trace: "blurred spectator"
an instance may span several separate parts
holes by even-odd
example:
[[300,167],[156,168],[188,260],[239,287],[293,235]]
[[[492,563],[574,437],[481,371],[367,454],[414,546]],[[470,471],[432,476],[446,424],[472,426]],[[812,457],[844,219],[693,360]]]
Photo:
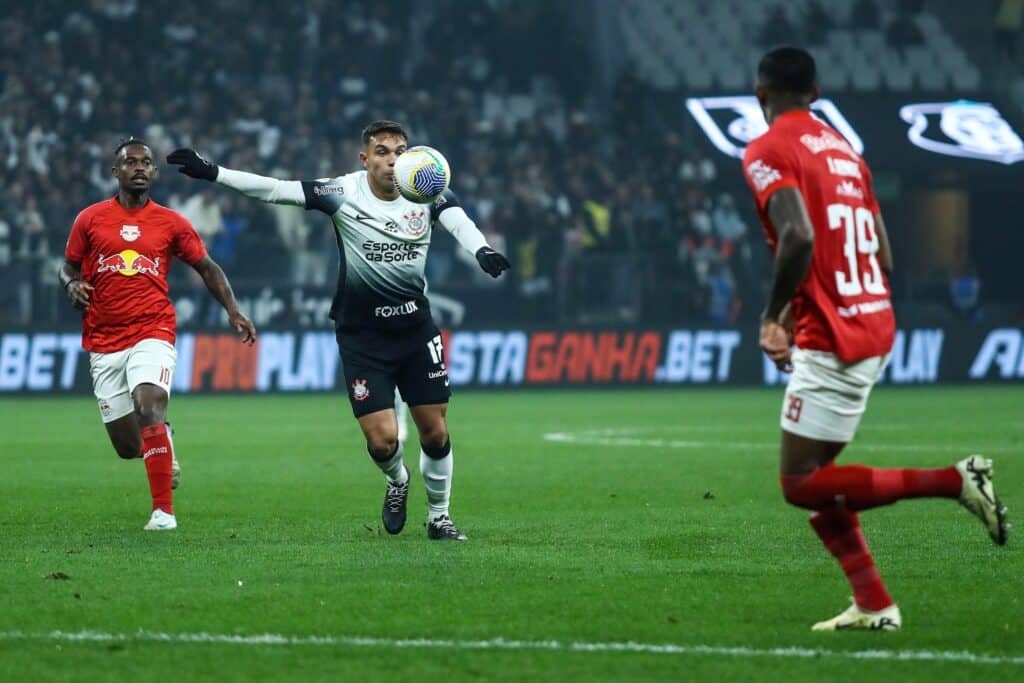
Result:
[[[170,15],[133,0],[91,0],[87,3],[7,3],[0,21],[0,159],[0,290],[19,319],[29,319],[34,294],[54,285],[52,272],[77,211],[115,193],[110,160],[117,141],[131,134],[148,139],[158,160],[177,146],[194,146],[220,164],[284,178],[322,178],[358,170],[359,132],[370,119],[389,118],[408,123],[412,144],[433,144],[443,150],[455,169],[453,189],[496,249],[506,245],[515,265],[507,287],[481,274],[475,260],[439,230],[426,265],[431,285],[456,289],[487,283],[537,316],[576,315],[572,306],[555,304],[562,284],[581,295],[564,297],[627,319],[640,311],[639,296],[651,278],[665,278],[684,297],[698,298],[695,272],[705,284],[710,270],[749,222],[706,199],[721,192],[717,166],[681,126],[667,125],[654,103],[658,94],[627,66],[605,93],[592,73],[572,4],[440,1],[423,6],[405,0],[347,5],[343,14],[325,0],[284,3],[242,3],[237,0],[177,0]],[[334,232],[322,217],[291,207],[268,207],[167,173],[155,184],[154,198],[184,212],[239,287],[286,283],[331,288],[338,259]],[[123,44],[111,37],[129,27],[150,42],[133,57],[136,79],[122,75]],[[796,38],[782,5],[776,6],[778,42]],[[187,283],[191,270],[178,268],[171,277]],[[707,311],[686,300],[685,310]],[[821,10],[812,2],[807,19]]]
[[705,155],[701,154],[699,150],[693,148],[687,157],[680,164],[678,170],[678,178],[685,183],[696,182],[705,184],[714,182],[717,176],[717,170],[712,160]]
[[1020,48],[1022,29],[1024,29],[1024,0],[1000,0],[994,19],[994,34],[996,51],[999,57],[1009,63],[1016,63],[1020,55]]

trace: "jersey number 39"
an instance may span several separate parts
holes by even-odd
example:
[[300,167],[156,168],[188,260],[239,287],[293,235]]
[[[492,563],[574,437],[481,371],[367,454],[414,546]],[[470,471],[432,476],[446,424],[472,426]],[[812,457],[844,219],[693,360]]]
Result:
[[[868,209],[861,207],[855,208],[847,204],[835,203],[827,206],[829,226],[830,230],[845,229],[845,238],[843,252],[847,262],[847,271],[839,270],[835,272],[837,288],[840,296],[856,296],[865,292],[876,295],[885,295],[887,291],[876,256],[879,249],[879,242],[872,213]],[[858,261],[859,254],[867,255],[870,269],[861,276]]]

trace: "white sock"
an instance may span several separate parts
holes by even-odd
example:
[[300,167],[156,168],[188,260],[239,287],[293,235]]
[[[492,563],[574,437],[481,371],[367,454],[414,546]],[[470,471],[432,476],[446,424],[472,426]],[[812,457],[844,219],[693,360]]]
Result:
[[389,482],[395,484],[405,484],[408,480],[408,474],[404,465],[403,458],[403,445],[399,442],[395,452],[387,461],[380,461],[370,456],[371,461],[384,472]]
[[453,467],[453,453],[449,443],[448,453],[441,459],[430,458],[421,448],[420,459],[420,468],[423,478],[429,506],[428,520],[432,521],[442,516],[448,516]]
[[407,439],[408,435],[408,419],[409,409],[408,404],[404,402],[397,388],[396,387],[395,398],[395,410],[398,429],[398,437],[399,441],[404,443]]

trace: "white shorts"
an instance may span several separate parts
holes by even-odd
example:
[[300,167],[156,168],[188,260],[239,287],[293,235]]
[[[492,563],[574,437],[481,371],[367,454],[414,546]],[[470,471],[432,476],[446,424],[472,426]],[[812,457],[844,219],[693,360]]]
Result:
[[864,412],[869,394],[888,361],[888,354],[850,363],[842,362],[831,352],[795,349],[792,356],[793,370],[785,394],[781,416],[781,427],[785,431],[814,440],[846,443],[852,440]]
[[130,414],[134,409],[132,393],[139,384],[148,383],[161,387],[169,396],[177,355],[175,347],[166,341],[154,339],[144,339],[128,349],[111,353],[90,353],[90,366],[94,389],[103,422],[108,423]]

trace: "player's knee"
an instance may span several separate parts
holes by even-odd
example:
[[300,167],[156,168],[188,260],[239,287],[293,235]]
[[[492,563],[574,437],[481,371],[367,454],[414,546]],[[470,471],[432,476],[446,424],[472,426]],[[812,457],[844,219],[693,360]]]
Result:
[[134,410],[137,420],[141,426],[147,426],[157,424],[161,424],[165,422],[166,408],[166,402],[155,398],[144,397],[146,398],[137,398],[134,403]]
[[809,499],[807,488],[805,485],[810,476],[806,474],[796,475],[780,474],[780,482],[783,496],[787,503],[794,506],[809,509],[815,509],[815,507]]
[[140,384],[133,392],[133,400],[134,412],[140,425],[145,426],[165,423],[168,395],[158,386],[147,384]]
[[379,461],[387,461],[393,456],[398,446],[398,442],[397,435],[381,435],[367,440],[367,449],[372,459]]
[[449,435],[443,420],[425,429],[421,429],[419,434],[421,446],[425,448],[436,449],[442,449],[449,443]]

